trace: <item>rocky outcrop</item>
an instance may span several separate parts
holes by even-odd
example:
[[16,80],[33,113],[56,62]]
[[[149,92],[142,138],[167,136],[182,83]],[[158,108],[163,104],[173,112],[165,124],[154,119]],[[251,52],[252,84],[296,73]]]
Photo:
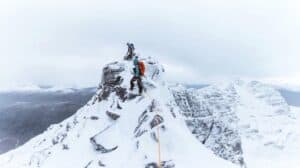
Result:
[[151,103],[143,113],[139,116],[138,123],[134,131],[136,139],[142,136],[146,133],[148,132],[154,141],[157,141],[157,136],[155,132],[152,129],[157,126],[162,125],[163,128],[165,128],[164,124],[163,126],[164,121],[163,117],[160,115],[158,114],[161,113],[160,106],[160,105],[156,100],[152,100]]
[[[113,93],[115,93],[123,102],[126,100],[131,100],[137,97],[139,95],[133,94],[128,92],[128,85],[124,83],[124,74],[122,73],[126,73],[126,69],[128,71],[127,66],[126,68],[126,63],[122,62],[115,62],[108,64],[103,68],[102,75],[101,83],[100,83],[96,96],[93,97],[91,103],[88,104],[94,104],[97,102],[104,101],[102,100],[107,100],[109,96]],[[145,63],[147,70],[146,69],[146,74],[147,78],[143,79],[144,90],[156,88],[155,84],[152,82],[161,79],[162,75],[162,74],[165,70],[164,69],[158,62],[154,60],[150,57],[144,59],[140,59]],[[130,78],[126,78],[126,81],[129,85],[129,82]]]
[[119,62],[114,62],[112,63],[107,65],[103,68],[102,77],[101,83],[100,83],[98,91],[96,95],[93,99],[92,104],[96,103],[97,101],[99,102],[103,100],[107,100],[108,97],[113,93],[114,93],[123,101],[127,100],[126,99],[127,91],[128,90],[120,85],[124,82],[124,79],[121,74],[121,73],[125,71],[125,65]]

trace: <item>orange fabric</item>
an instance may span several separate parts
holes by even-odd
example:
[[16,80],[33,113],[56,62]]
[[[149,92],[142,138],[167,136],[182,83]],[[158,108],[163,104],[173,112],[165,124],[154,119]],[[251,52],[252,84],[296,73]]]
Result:
[[144,63],[140,61],[139,64],[140,73],[143,77],[145,73],[145,64]]

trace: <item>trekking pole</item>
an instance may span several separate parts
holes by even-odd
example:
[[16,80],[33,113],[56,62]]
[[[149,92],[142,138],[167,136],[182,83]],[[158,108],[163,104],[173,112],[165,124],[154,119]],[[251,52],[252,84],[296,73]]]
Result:
[[160,138],[159,125],[158,125],[157,129],[158,143],[158,168],[161,168],[161,155],[160,142]]
[[[158,143],[157,141],[158,147],[158,168],[162,168],[161,161],[161,154],[160,139],[160,129],[159,131],[160,127],[161,126],[157,125],[157,137]],[[156,110],[156,115],[160,115],[158,113],[158,110]]]

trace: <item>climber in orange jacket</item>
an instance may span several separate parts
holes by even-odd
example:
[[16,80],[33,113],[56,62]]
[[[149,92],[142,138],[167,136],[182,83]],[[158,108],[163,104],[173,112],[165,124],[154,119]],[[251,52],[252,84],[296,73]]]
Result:
[[141,95],[143,91],[142,76],[144,76],[145,70],[145,66],[143,62],[138,60],[138,56],[135,56],[134,60],[133,61],[134,67],[133,69],[134,75],[131,80],[130,83],[130,90],[133,90],[134,86],[134,82],[137,81],[137,83],[139,90],[139,94]]

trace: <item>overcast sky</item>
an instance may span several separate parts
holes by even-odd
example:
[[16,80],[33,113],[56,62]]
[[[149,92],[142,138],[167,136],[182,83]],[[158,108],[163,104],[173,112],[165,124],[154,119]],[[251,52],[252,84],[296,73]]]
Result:
[[142,56],[154,56],[166,66],[168,80],[187,83],[204,83],[217,80],[236,78],[246,78],[273,81],[300,85],[300,32],[300,1],[294,0],[188,0],[181,1],[171,0],[129,0],[125,1],[109,0],[26,0],[1,0],[0,8],[0,88],[16,85],[29,84],[76,86],[96,86],[100,79],[102,66],[108,62],[121,58],[126,52],[126,42],[130,41],[135,43],[138,52]]

